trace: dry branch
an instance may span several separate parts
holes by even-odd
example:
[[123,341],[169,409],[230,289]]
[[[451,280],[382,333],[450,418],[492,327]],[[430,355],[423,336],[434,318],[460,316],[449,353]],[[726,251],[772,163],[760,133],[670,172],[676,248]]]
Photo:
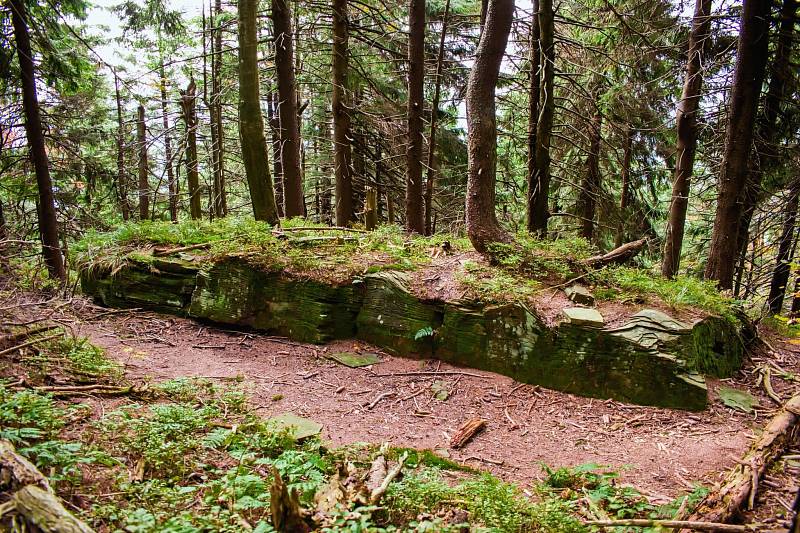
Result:
[[408,457],[408,452],[404,452],[400,457],[397,464],[389,471],[380,486],[371,491],[370,498],[370,504],[374,505],[378,503],[390,484],[400,473],[404,464]]
[[27,347],[43,342],[55,339],[64,335],[60,333],[58,334],[50,335],[45,337],[37,338],[1,351],[0,352],[0,356],[8,354],[21,349]]
[[212,243],[208,241],[207,243],[203,243],[173,248],[154,248],[153,253],[153,257],[161,257],[183,252],[210,247]]
[[633,258],[643,249],[647,242],[646,238],[630,242],[612,250],[605,254],[592,257],[585,260],[584,263],[586,266],[594,268],[611,264],[623,264]]
[[746,454],[730,472],[720,490],[707,496],[692,516],[692,520],[719,523],[724,523],[736,516],[745,503],[752,504],[756,496],[758,481],[773,461],[780,456],[791,442],[800,422],[800,393],[789,399],[778,413],[766,426],[761,435]]
[[758,531],[762,529],[757,525],[733,525],[729,524],[695,521],[632,519],[624,519],[622,520],[596,520],[582,522],[586,526],[609,527],[634,527],[685,528],[697,531],[725,532],[734,533]]
[[476,417],[468,420],[462,424],[453,436],[450,444],[452,448],[459,448],[465,445],[466,443],[486,426],[486,420]]

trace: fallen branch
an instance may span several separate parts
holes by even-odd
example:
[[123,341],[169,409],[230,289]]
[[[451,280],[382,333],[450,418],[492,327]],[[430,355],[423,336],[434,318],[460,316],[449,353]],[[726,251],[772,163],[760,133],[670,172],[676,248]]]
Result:
[[46,326],[40,326],[29,330],[16,333],[0,338],[0,342],[7,344],[16,344],[23,340],[61,327],[58,325],[48,325]]
[[414,376],[429,376],[452,375],[462,375],[483,378],[484,376],[479,374],[461,371],[413,371],[409,372],[387,373],[373,373],[372,376],[379,377],[391,377]]
[[0,491],[9,493],[10,499],[2,505],[0,516],[16,512],[31,529],[48,533],[93,533],[92,529],[69,512],[52,490],[45,476],[28,460],[16,453],[14,448],[9,441],[0,440]]
[[485,428],[486,424],[486,420],[482,419],[479,416],[468,420],[461,425],[451,439],[450,447],[455,448],[459,448],[463,446],[479,432]]
[[766,426],[761,435],[746,454],[729,473],[723,486],[717,491],[707,496],[690,518],[696,521],[703,521],[717,523],[724,523],[735,517],[746,502],[751,505],[755,502],[758,481],[776,458],[783,453],[792,440],[792,434],[800,422],[800,393],[789,399],[778,413]]
[[647,242],[646,238],[630,242],[612,250],[606,254],[590,257],[583,262],[586,266],[593,267],[603,266],[611,264],[623,264],[633,258],[643,249]]
[[78,394],[90,394],[106,396],[122,396],[143,391],[132,386],[123,387],[98,384],[91,385],[73,386],[45,386],[35,387],[35,390],[42,392],[51,393],[55,396],[70,396]]
[[755,524],[747,525],[736,525],[720,523],[683,520],[659,520],[637,519],[623,519],[621,520],[594,520],[582,522],[586,526],[609,527],[649,527],[672,528],[685,528],[697,531],[725,532],[734,533],[757,531],[764,530],[761,526]]
[[390,397],[395,395],[395,393],[393,392],[384,392],[386,393],[382,393],[375,398],[372,402],[367,405],[367,409],[372,410],[379,402],[385,398]]
[[40,343],[55,339],[63,336],[63,333],[60,333],[40,338],[31,340],[4,350],[0,351],[0,356],[5,355],[30,346]]
[[400,473],[404,464],[408,457],[408,452],[404,452],[400,457],[397,465],[390,470],[389,471],[381,484],[370,493],[370,502],[373,506],[381,499],[390,484]]
[[207,243],[203,243],[179,247],[173,248],[154,248],[153,253],[153,257],[161,257],[183,252],[210,247],[214,243],[208,242]]
[[323,227],[301,227],[281,228],[272,232],[275,234],[297,231],[337,231],[357,233],[368,233],[364,230],[335,226],[327,226]]

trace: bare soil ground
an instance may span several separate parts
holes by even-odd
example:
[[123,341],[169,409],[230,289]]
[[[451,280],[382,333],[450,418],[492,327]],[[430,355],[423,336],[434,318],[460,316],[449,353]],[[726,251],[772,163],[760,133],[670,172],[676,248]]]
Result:
[[[108,355],[124,365],[128,379],[140,381],[196,376],[217,380],[238,380],[250,384],[261,415],[289,412],[314,419],[324,425],[323,437],[336,444],[366,441],[437,450],[455,460],[486,469],[507,480],[525,485],[543,477],[542,463],[554,467],[596,462],[622,472],[622,482],[633,484],[655,503],[664,502],[699,483],[710,486],[722,479],[726,470],[735,464],[777,405],[758,387],[756,366],[768,357],[787,372],[800,373],[800,347],[769,337],[777,353],[757,352],[740,376],[727,385],[748,389],[759,398],[761,408],[750,416],[724,406],[715,397],[719,382],[710,382],[712,402],[706,411],[698,413],[629,405],[614,401],[583,398],[520,383],[503,376],[432,361],[411,360],[380,354],[381,363],[353,370],[325,356],[338,351],[378,351],[359,342],[343,341],[324,346],[308,345],[249,332],[231,331],[189,320],[139,311],[107,311],[83,299],[77,299],[55,310],[51,316],[107,350]],[[449,438],[464,420],[477,415],[489,421],[486,429],[461,450],[448,449]],[[785,400],[797,385],[772,376],[773,387]],[[447,400],[437,400],[431,387],[436,380],[448,390]]]

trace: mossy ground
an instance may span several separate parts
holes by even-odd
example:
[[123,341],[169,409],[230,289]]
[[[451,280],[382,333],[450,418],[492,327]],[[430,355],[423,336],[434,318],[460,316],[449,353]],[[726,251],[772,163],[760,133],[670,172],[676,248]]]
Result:
[[[466,524],[474,531],[586,531],[580,520],[599,512],[614,517],[672,517],[678,506],[656,508],[633,489],[616,487],[613,474],[596,465],[553,471],[544,483],[525,489],[460,464],[430,450],[381,448],[372,444],[355,444],[334,449],[315,437],[298,443],[289,432],[279,430],[253,412],[248,384],[243,380],[224,387],[201,378],[184,378],[151,384],[137,396],[102,401],[79,396],[63,401],[35,389],[23,388],[6,373],[7,380],[0,378],[0,438],[7,439],[48,475],[57,491],[82,518],[101,531],[153,532],[272,531],[269,493],[274,467],[299,494],[303,507],[315,508],[315,495],[326,491],[333,477],[344,469],[364,477],[376,455],[383,452],[392,464],[403,454],[409,455],[402,475],[393,482],[378,507],[346,502],[318,521],[321,531],[379,532],[388,531],[458,532]],[[121,382],[120,368],[89,342],[66,337],[41,349],[51,358],[81,361],[98,382]],[[48,372],[36,362],[25,363],[20,368],[32,370],[27,379],[35,386]],[[585,503],[587,493],[592,503],[589,515]]]
[[214,221],[187,221],[177,224],[150,222],[125,224],[112,233],[89,233],[75,248],[79,263],[112,270],[127,258],[146,260],[150,252],[141,252],[153,246],[186,246],[205,244],[209,246],[191,252],[202,262],[212,262],[227,256],[238,256],[266,271],[285,271],[298,276],[336,283],[344,283],[362,275],[383,270],[423,271],[441,254],[461,255],[465,257],[454,276],[465,297],[482,301],[531,301],[548,295],[548,288],[576,278],[590,286],[598,299],[642,304],[659,303],[676,309],[691,308],[733,319],[734,301],[718,292],[712,283],[685,275],[668,281],[649,269],[623,266],[612,266],[588,271],[581,262],[598,252],[584,239],[539,240],[525,233],[516,234],[514,245],[498,245],[492,252],[498,264],[491,265],[476,257],[468,239],[441,234],[431,237],[409,236],[396,226],[383,226],[372,232],[352,232],[330,231],[326,226],[299,219],[285,221],[282,228],[273,230],[269,225],[246,218],[227,218]]

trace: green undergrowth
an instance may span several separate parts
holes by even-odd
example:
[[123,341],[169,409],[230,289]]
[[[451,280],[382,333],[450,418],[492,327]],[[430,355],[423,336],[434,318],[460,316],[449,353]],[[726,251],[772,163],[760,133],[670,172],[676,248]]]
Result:
[[[680,504],[654,508],[634,489],[618,485],[615,473],[595,465],[546,471],[547,480],[526,490],[454,461],[434,451],[383,447],[363,443],[334,448],[315,437],[298,442],[290,429],[280,429],[257,414],[250,403],[250,390],[245,382],[223,386],[202,378],[182,378],[151,384],[135,397],[124,397],[99,408],[77,396],[63,401],[41,391],[23,388],[16,379],[0,380],[0,438],[8,440],[48,476],[56,490],[86,521],[99,530],[145,533],[272,531],[270,490],[276,470],[298,497],[302,508],[313,514],[317,530],[332,532],[459,532],[464,530],[502,532],[587,532],[580,519],[588,517],[672,517]],[[391,465],[406,457],[402,474],[391,482],[379,505],[367,505],[365,483],[372,464],[381,453]],[[61,348],[65,360],[77,351],[91,353],[78,358],[86,369],[118,377],[100,349],[88,350],[86,341],[58,342],[46,350],[52,355]],[[322,504],[332,495],[339,500],[335,506]]]
[[[109,233],[89,233],[75,247],[79,264],[112,272],[127,259],[146,263],[154,261],[149,248],[154,246],[172,248],[207,244],[188,252],[195,263],[211,262],[227,257],[239,257],[266,271],[284,270],[318,279],[344,282],[360,275],[386,270],[417,270],[430,264],[434,255],[470,252],[472,248],[467,239],[441,234],[432,237],[410,236],[394,225],[382,226],[371,232],[343,232],[299,218],[284,221],[282,227],[273,231],[270,225],[247,218],[230,217],[213,221],[154,222],[128,223]],[[530,301],[547,292],[551,286],[560,287],[574,279],[591,287],[598,299],[640,303],[661,303],[676,308],[695,308],[732,319],[734,301],[720,294],[712,283],[684,275],[668,280],[648,269],[611,265],[594,271],[586,267],[585,260],[599,253],[583,238],[565,238],[554,240],[537,239],[521,231],[512,244],[495,244],[490,251],[495,264],[469,259],[463,260],[454,277],[468,298],[487,301]]]
[[109,233],[89,232],[75,247],[79,264],[112,270],[128,258],[147,262],[151,256],[140,251],[150,246],[179,247],[208,244],[190,252],[202,261],[210,262],[229,256],[241,257],[266,271],[283,270],[343,278],[385,270],[414,270],[429,263],[436,250],[448,246],[454,250],[466,250],[469,245],[467,239],[454,239],[440,235],[428,238],[406,235],[397,225],[382,226],[371,232],[353,231],[331,231],[329,227],[298,218],[284,221],[281,228],[273,228],[265,223],[246,218],[231,217],[212,221],[186,221],[176,224],[157,222],[128,223]]

